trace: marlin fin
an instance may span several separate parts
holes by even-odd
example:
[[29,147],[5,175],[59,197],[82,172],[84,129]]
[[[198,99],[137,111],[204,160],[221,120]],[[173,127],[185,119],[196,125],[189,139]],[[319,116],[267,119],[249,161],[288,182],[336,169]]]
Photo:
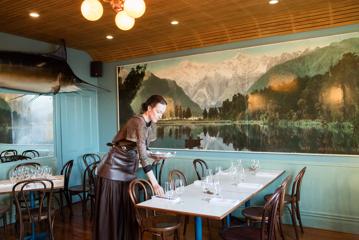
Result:
[[67,53],[66,44],[64,39],[61,39],[61,43],[57,48],[57,49],[52,52],[45,54],[47,56],[61,60],[66,61],[67,61]]

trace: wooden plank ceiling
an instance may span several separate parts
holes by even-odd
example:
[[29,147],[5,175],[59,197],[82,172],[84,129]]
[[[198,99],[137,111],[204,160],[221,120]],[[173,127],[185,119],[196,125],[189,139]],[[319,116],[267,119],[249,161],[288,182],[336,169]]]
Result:
[[[46,0],[42,1],[26,0],[17,1],[11,0],[0,0],[0,31],[52,43],[59,43],[59,39],[64,38],[68,46],[86,51],[96,60],[100,60],[105,62],[128,59],[209,46],[245,40],[314,30],[359,23],[359,0],[281,0],[277,5],[269,5],[267,0],[145,0],[147,7],[145,15],[136,20],[134,28],[128,31],[119,30],[114,23],[115,13],[109,4],[102,2],[104,9],[104,14],[101,19],[95,22],[88,21],[83,18],[80,11],[81,0]],[[28,15],[29,11],[37,11],[42,15],[37,19],[30,19]],[[172,26],[169,22],[174,19],[178,20],[180,25]],[[105,39],[106,34],[113,34],[114,40]]]

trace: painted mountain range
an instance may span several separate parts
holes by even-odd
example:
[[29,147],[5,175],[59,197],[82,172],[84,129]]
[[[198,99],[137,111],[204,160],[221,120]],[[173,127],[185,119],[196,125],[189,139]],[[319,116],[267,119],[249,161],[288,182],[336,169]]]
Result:
[[193,101],[186,94],[180,86],[178,86],[176,82],[172,80],[164,79],[158,77],[152,73],[147,71],[143,82],[134,100],[132,101],[131,106],[134,112],[140,112],[141,105],[149,96],[153,94],[157,94],[161,95],[165,97],[168,103],[167,114],[174,110],[174,105],[178,105],[185,109],[190,108],[193,115],[196,116],[202,116],[202,111],[199,105]]
[[359,54],[359,38],[352,38],[333,43],[328,46],[320,48],[315,49],[302,55],[287,61],[281,64],[277,64],[270,69],[264,74],[250,87],[249,92],[266,88],[271,82],[276,81],[286,81],[298,78],[308,77],[312,77],[316,75],[322,75],[329,71],[330,68],[338,63],[342,58],[345,53],[350,53]]
[[183,88],[184,92],[203,109],[215,106],[220,106],[225,99],[230,98],[237,93],[245,94],[250,87],[269,69],[276,65],[305,54],[308,50],[303,51],[296,51],[289,53],[284,53],[277,56],[254,56],[243,53],[239,53],[232,58],[218,63],[202,63],[186,61],[181,62],[177,66],[154,72],[158,77],[175,80],[178,85]]

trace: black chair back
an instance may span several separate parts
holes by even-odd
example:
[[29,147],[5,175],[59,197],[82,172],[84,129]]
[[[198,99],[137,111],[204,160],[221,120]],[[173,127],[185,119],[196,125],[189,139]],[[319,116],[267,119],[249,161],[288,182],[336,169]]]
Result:
[[64,177],[64,191],[67,191],[68,189],[70,178],[71,174],[74,161],[75,160],[69,160],[63,167],[61,170],[61,175],[65,176]]
[[38,151],[34,150],[27,150],[23,151],[21,155],[23,156],[27,156],[31,158],[40,157],[40,155]]
[[87,167],[91,164],[95,162],[97,162],[101,160],[101,158],[98,154],[92,153],[86,153],[88,154],[84,154],[82,158],[85,165],[85,167]]
[[206,162],[204,160],[200,159],[197,159],[193,160],[193,163],[194,169],[196,172],[198,180],[200,180],[205,176],[205,172],[208,168],[208,166]]
[[18,155],[17,150],[11,149],[7,150],[5,150],[0,153],[0,157],[5,157],[9,156]]

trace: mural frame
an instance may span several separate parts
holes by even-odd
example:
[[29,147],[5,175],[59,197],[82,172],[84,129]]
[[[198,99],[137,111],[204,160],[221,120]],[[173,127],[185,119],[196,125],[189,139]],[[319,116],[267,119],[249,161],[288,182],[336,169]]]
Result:
[[[293,43],[303,41],[309,39],[299,39],[297,40],[293,40],[275,43],[266,44],[249,47],[229,49],[226,50],[192,54],[179,57],[174,57],[151,61],[148,61],[130,64],[116,66],[116,80],[117,94],[116,98],[117,102],[117,118],[118,130],[120,127],[120,121],[121,117],[120,110],[121,99],[120,92],[120,87],[122,86],[124,79],[120,75],[120,69],[129,67],[138,66],[142,64],[147,66],[155,63],[167,61],[171,61],[179,59],[182,59],[213,54],[219,54],[224,52],[233,51],[241,51],[256,48],[276,46],[284,44]],[[154,147],[161,148],[180,149],[201,150],[226,151],[233,152],[241,151],[253,153],[263,152],[265,153],[296,154],[321,154],[338,155],[342,156],[347,155],[355,155],[359,154],[359,150],[356,150],[356,152],[337,152],[325,151],[327,150],[317,152],[309,151],[290,151],[286,150],[282,151],[281,149],[270,150],[254,149],[256,150],[243,148],[241,149],[231,148],[233,149],[215,148],[192,148],[172,146],[165,146],[157,145]],[[328,36],[324,36],[311,38],[308,40],[314,39],[319,40],[317,39],[329,38],[339,36],[350,35],[350,34],[359,36],[358,32],[352,32],[352,33],[332,35]],[[348,39],[345,36],[344,39]],[[280,122],[279,120],[277,124]],[[355,136],[357,137],[357,133]]]

